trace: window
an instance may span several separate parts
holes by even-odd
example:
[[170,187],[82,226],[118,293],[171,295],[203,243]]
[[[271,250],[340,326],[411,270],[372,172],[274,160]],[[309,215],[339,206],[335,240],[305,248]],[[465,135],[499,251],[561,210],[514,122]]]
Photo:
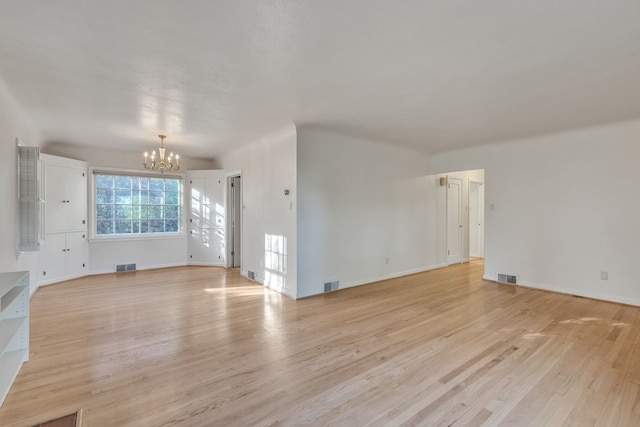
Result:
[[112,173],[94,172],[95,220],[94,232],[96,237],[105,236],[147,236],[163,233],[180,233],[181,189],[180,178],[175,176],[166,177],[140,176]]

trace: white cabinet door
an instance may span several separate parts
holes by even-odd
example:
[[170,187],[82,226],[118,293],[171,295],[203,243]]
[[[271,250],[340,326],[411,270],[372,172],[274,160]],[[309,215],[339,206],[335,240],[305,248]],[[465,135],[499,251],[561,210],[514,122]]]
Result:
[[66,180],[67,196],[67,230],[77,230],[79,231],[87,229],[87,185],[86,170],[74,169],[68,169]]
[[200,264],[213,262],[213,258],[211,248],[208,242],[208,229],[201,229],[197,228],[195,229],[189,229],[189,236],[188,246],[189,254],[189,263]]
[[206,178],[193,178],[189,180],[190,188],[190,207],[188,221],[189,219],[189,227],[197,228],[198,229],[207,227],[210,219],[209,206],[208,199],[206,193]]
[[86,232],[69,232],[67,233],[47,233],[43,250],[44,257],[42,283],[51,283],[85,275],[88,269],[88,242],[86,238]]
[[222,265],[226,264],[225,263],[225,253],[226,255],[225,247],[225,243],[224,228],[214,228],[211,239],[211,247],[212,245],[214,263]]
[[189,187],[187,192],[189,196],[188,213],[189,238],[188,243],[188,260],[189,264],[212,265],[224,265],[225,252],[224,247],[225,241],[224,237],[225,217],[226,212],[224,201],[224,171],[217,170],[209,171],[192,171],[188,173],[188,181]]
[[224,230],[217,228],[206,228],[204,229],[190,229],[188,245],[189,251],[189,258],[188,260],[190,264],[215,265],[224,265]]
[[67,218],[66,217],[66,193],[66,188],[65,184],[68,168],[61,167],[53,165],[47,165],[45,170],[46,208],[45,229],[47,233],[66,231]]
[[224,227],[224,221],[226,210],[225,212],[223,197],[224,193],[223,188],[224,177],[221,171],[215,175],[217,175],[206,180],[206,192],[209,203],[210,227],[220,228]]
[[86,238],[86,232],[70,232],[66,234],[66,276],[77,276],[86,274],[87,268],[88,242]]
[[46,282],[51,282],[58,278],[65,276],[66,266],[66,237],[65,233],[47,233],[45,239],[42,249],[44,259],[43,262],[43,274],[41,279]]
[[195,177],[189,177],[189,184],[189,226],[195,228],[205,228],[224,227],[224,219],[225,213],[223,199],[223,171],[207,171],[206,175],[202,173]]
[[46,164],[45,183],[46,210],[45,229],[47,233],[53,233],[72,230],[82,230],[86,229],[87,198],[86,175],[86,170],[57,166],[58,165]]

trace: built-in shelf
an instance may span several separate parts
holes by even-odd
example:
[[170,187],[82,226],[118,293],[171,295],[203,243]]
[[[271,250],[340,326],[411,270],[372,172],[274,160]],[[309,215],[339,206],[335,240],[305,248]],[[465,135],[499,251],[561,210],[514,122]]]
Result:
[[3,402],[21,367],[24,360],[28,358],[28,348],[24,348],[22,349],[13,351],[5,352],[0,355],[0,365],[4,368],[0,370],[0,402]]
[[[13,288],[17,286],[24,286],[25,284],[20,282],[24,280],[25,272],[12,272],[8,273],[0,273],[0,297],[2,297],[6,294]],[[25,285],[28,286],[28,279]]]
[[14,318],[8,319],[3,319],[0,324],[0,348],[2,352],[6,351],[10,351],[11,345],[13,340],[20,331],[21,327],[26,324],[27,318],[23,316],[23,317]]
[[11,307],[13,302],[17,300],[21,293],[28,291],[28,286],[16,286],[11,289],[1,298],[0,303],[0,312],[7,312],[8,314],[12,312],[13,308]]
[[23,363],[29,360],[29,272],[18,272],[16,273],[0,273],[0,406],[6,397]]

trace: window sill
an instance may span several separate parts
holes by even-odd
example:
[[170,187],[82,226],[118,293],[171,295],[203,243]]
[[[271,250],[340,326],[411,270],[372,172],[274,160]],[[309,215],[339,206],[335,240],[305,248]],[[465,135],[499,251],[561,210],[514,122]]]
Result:
[[127,235],[115,236],[94,236],[89,238],[88,241],[92,243],[99,242],[108,242],[131,241],[161,240],[176,239],[182,239],[186,238],[185,234],[181,233],[166,233],[168,234],[156,235],[150,235],[146,236],[140,235],[131,236]]

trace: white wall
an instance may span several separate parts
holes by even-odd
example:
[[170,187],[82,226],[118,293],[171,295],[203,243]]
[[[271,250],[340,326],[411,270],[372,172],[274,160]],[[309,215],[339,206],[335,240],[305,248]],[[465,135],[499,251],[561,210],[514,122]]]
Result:
[[[147,269],[173,266],[186,265],[187,261],[187,237],[177,238],[138,240],[124,240],[90,241],[89,246],[89,274],[97,274],[115,272],[115,264],[123,264],[136,263],[138,269]],[[142,157],[140,153],[118,150],[113,150],[88,146],[80,146],[61,143],[45,144],[42,151],[49,154],[87,161],[91,167],[103,167],[146,171],[141,166]],[[202,168],[209,169],[215,168],[216,162],[210,159],[188,159],[183,159],[181,170],[196,169]],[[90,190],[92,183],[89,179],[88,186]],[[149,146],[153,146],[154,141],[150,141]],[[87,200],[91,203],[90,193]],[[186,226],[183,221],[183,225],[186,233]],[[88,225],[92,227],[92,219]]]
[[179,238],[173,238],[138,240],[110,241],[94,241],[89,243],[89,262],[90,274],[114,273],[116,264],[123,264],[136,263],[138,270],[187,265],[187,240],[184,236]]
[[342,288],[433,268],[439,266],[437,242],[437,203],[436,178],[428,176],[430,159],[426,154],[309,127],[299,127],[298,132],[298,297],[322,293],[324,281],[339,280]]
[[26,252],[16,259],[16,169],[16,138],[20,139],[23,144],[29,146],[40,146],[42,142],[42,136],[36,126],[23,111],[10,93],[4,82],[0,79],[0,144],[2,154],[0,158],[0,168],[3,172],[3,180],[0,180],[0,193],[3,202],[0,206],[0,254],[0,272],[23,270],[30,270],[31,293],[37,287],[40,271],[40,257],[39,252]]
[[461,180],[462,185],[461,189],[462,193],[462,222],[463,226],[462,241],[462,262],[469,261],[469,185],[470,181],[479,182],[484,182],[484,170],[478,169],[479,170],[459,171],[452,171],[445,173],[434,174],[428,178],[433,179],[437,184],[435,188],[436,194],[435,198],[437,211],[437,221],[435,225],[437,228],[436,247],[438,248],[437,255],[437,264],[443,264],[447,263],[447,202],[446,187],[439,185],[439,178],[443,177],[456,178]]
[[[221,163],[226,172],[241,171],[242,199],[243,203],[242,255],[242,274],[246,275],[248,270],[254,271],[259,282],[263,283],[269,272],[265,267],[265,239],[267,235],[286,239],[287,253],[287,261],[286,270],[282,276],[284,283],[271,282],[266,284],[293,297],[296,296],[297,261],[296,219],[297,194],[296,171],[296,126],[291,126],[252,143],[222,158]],[[285,188],[289,190],[289,196],[284,195]]]
[[[637,217],[640,209],[638,162],[640,158],[640,121],[632,121],[435,155],[431,162],[435,172],[485,168],[485,278],[495,279],[497,271],[519,275],[521,284],[574,294],[640,305],[640,282],[636,267],[640,227]],[[609,280],[600,280],[600,271],[608,271]]]
[[[142,163],[144,150],[150,151],[155,147],[159,146],[159,140],[149,140],[151,141],[138,151],[130,151],[118,150],[89,146],[84,146],[62,143],[47,143],[42,148],[42,152],[53,155],[86,161],[92,166],[96,166],[127,169],[137,169],[144,170]],[[214,159],[206,159],[186,158],[181,155],[181,171],[192,170],[202,170],[219,169],[218,162]],[[168,142],[167,144],[168,148],[172,148]]]

